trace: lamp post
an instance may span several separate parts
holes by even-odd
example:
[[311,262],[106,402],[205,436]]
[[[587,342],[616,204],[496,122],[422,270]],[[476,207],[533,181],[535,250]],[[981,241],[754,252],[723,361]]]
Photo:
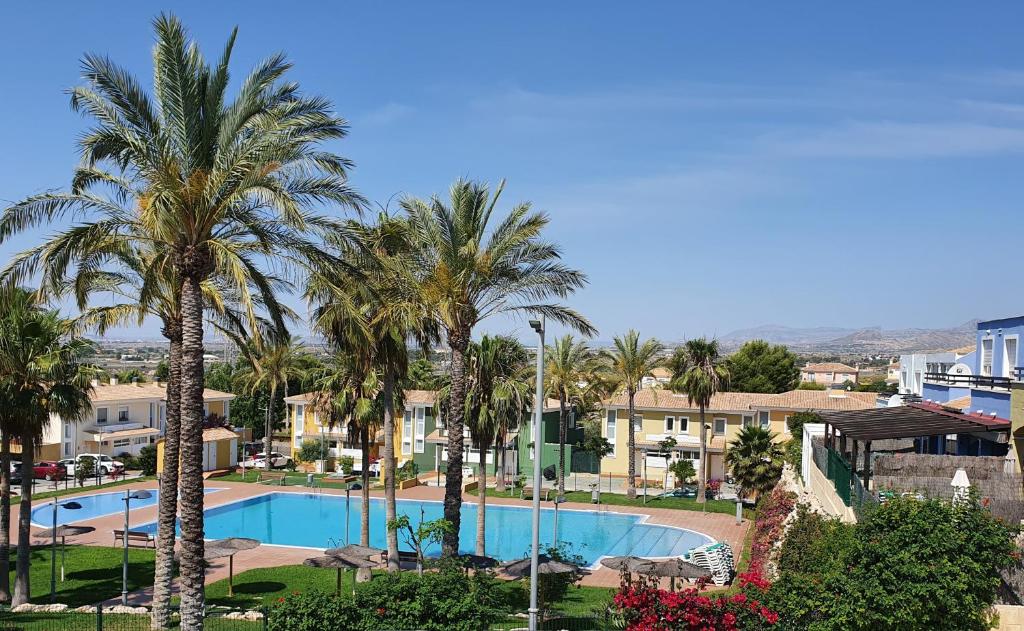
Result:
[[64,503],[60,503],[54,498],[52,510],[52,531],[51,554],[51,560],[50,603],[55,602],[56,594],[56,551],[57,529],[57,513],[59,507],[71,510],[81,509],[82,505],[74,501],[69,501]]
[[126,490],[125,495],[122,499],[125,504],[125,516],[123,543],[123,560],[122,591],[121,595],[122,605],[127,606],[128,602],[128,591],[127,587],[128,575],[128,549],[129,515],[130,501],[134,499],[138,500],[151,498],[153,494],[146,490],[132,491]]
[[542,314],[539,320],[530,320],[530,326],[538,335],[538,344],[536,360],[536,389],[534,405],[534,455],[532,523],[531,568],[529,619],[529,631],[537,631],[538,623],[539,536],[540,520],[540,489],[542,470],[541,464],[542,444],[541,436],[544,401],[543,381],[545,338],[545,318]]

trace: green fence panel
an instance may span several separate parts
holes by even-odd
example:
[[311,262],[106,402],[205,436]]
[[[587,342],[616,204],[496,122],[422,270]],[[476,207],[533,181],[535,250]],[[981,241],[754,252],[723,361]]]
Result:
[[842,456],[836,451],[832,449],[828,449],[828,467],[827,476],[834,484],[837,493],[847,507],[851,505],[851,469]]

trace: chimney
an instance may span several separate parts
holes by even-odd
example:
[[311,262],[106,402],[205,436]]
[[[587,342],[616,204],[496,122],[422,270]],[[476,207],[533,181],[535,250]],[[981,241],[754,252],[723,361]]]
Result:
[[118,385],[118,381],[117,377],[113,377],[113,375],[110,379],[110,385],[114,386]]

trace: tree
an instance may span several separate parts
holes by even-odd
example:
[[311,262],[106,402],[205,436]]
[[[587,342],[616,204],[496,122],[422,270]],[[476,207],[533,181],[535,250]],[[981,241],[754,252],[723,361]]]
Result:
[[154,371],[154,378],[158,380],[165,381],[169,378],[170,371],[169,367],[169,363],[167,359],[161,359],[158,363]]
[[[263,261],[286,261],[288,257],[311,259],[319,255],[305,235],[311,229],[326,229],[329,223],[308,213],[312,203],[334,202],[346,207],[361,206],[363,200],[349,188],[346,177],[349,162],[318,147],[320,143],[345,137],[347,124],[332,113],[327,99],[304,96],[294,83],[282,80],[291,65],[279,54],[258,65],[228,100],[228,71],[235,34],[230,37],[216,66],[209,65],[176,17],[161,14],[155,21],[154,88],[151,96],[132,75],[103,56],[87,55],[82,62],[87,86],[72,89],[72,107],[89,115],[96,123],[80,140],[82,158],[69,193],[43,193],[8,208],[0,224],[0,241],[15,232],[51,222],[73,212],[86,219],[76,227],[79,238],[116,233],[123,224],[137,219],[150,227],[158,247],[177,274],[181,289],[181,553],[181,626],[201,630],[204,600],[202,449],[203,407],[203,284],[217,268],[231,269],[233,279],[250,279]],[[240,303],[247,304],[248,282],[239,282]],[[138,206],[123,205],[121,201],[140,199]]]
[[797,389],[802,390],[823,391],[827,389],[826,385],[822,383],[814,382],[803,381],[798,385]]
[[754,425],[741,428],[737,438],[728,444],[724,459],[726,466],[730,468],[741,489],[743,495],[752,494],[755,498],[771,489],[779,481],[784,463],[784,455],[781,447],[775,440],[777,436],[768,430]]
[[597,355],[584,340],[575,340],[570,333],[555,340],[555,344],[546,350],[546,364],[544,372],[546,396],[555,397],[559,402],[559,443],[558,496],[564,495],[565,467],[565,446],[569,414],[574,411],[582,416],[583,411],[593,405],[596,393],[594,385],[602,368]]
[[[561,252],[557,245],[542,240],[540,235],[549,220],[545,214],[532,212],[528,203],[517,204],[505,218],[492,227],[491,219],[504,187],[503,181],[492,195],[486,185],[460,180],[451,187],[448,203],[436,196],[428,201],[409,198],[402,201],[413,232],[413,267],[420,303],[428,308],[430,316],[444,333],[451,355],[451,396],[454,401],[465,401],[467,386],[466,353],[473,329],[481,321],[495,314],[512,312],[540,314],[590,335],[596,331],[580,314],[560,304],[549,302],[550,298],[564,298],[586,284],[585,275],[560,263]],[[443,552],[447,557],[458,554],[462,485],[464,409],[453,405],[451,416],[447,419],[448,455],[443,517],[452,524],[453,532],[444,538]]]
[[241,349],[246,365],[236,376],[248,394],[252,396],[262,389],[269,391],[269,403],[266,407],[265,418],[264,450],[268,455],[273,451],[272,442],[274,405],[277,401],[278,390],[283,388],[283,397],[288,397],[288,380],[304,378],[309,361],[297,339],[285,337],[268,344],[258,338],[248,343],[236,338],[236,344]]
[[145,374],[143,374],[141,370],[137,368],[133,368],[120,371],[115,375],[119,383],[125,383],[129,384],[135,382],[146,382],[147,380]]
[[726,367],[721,365],[717,340],[709,340],[702,338],[689,340],[675,352],[671,362],[673,374],[670,386],[673,391],[685,393],[688,399],[688,405],[698,405],[700,420],[700,469],[698,473],[698,489],[697,502],[702,503],[706,502],[707,465],[707,437],[706,410],[715,394],[726,388],[729,382],[729,373]]
[[424,550],[427,546],[439,544],[452,529],[451,523],[441,519],[425,521],[425,510],[420,506],[420,520],[414,529],[407,514],[398,515],[395,519],[387,521],[386,526],[388,531],[397,533],[401,532],[407,544],[414,548],[417,560],[417,574],[422,576],[426,561]]
[[433,391],[438,389],[441,385],[439,376],[433,363],[422,357],[420,357],[410,363],[405,382],[409,389]]
[[662,364],[660,356],[665,347],[657,340],[652,337],[640,344],[638,331],[630,329],[625,336],[614,337],[613,349],[604,353],[610,375],[616,384],[615,389],[626,394],[628,403],[628,466],[627,497],[633,500],[636,496],[636,460],[634,416],[635,412],[634,400],[643,378],[652,376],[653,370]]
[[[476,555],[486,556],[486,510],[487,468],[486,457],[495,444],[495,439],[508,424],[522,418],[532,400],[529,356],[523,345],[513,338],[501,336],[493,337],[485,335],[479,343],[471,343],[468,352],[470,381],[465,403],[467,423],[472,441],[479,450],[480,458],[478,493]],[[448,407],[456,405],[457,401],[452,400]]]
[[797,357],[783,345],[773,345],[763,340],[752,340],[743,344],[740,349],[726,359],[725,363],[730,375],[729,389],[738,392],[763,393],[777,394],[797,388],[800,378],[800,371],[797,365]]
[[27,290],[5,288],[2,297],[5,307],[0,322],[0,379],[14,409],[18,411],[16,427],[4,427],[5,432],[17,430],[25,469],[22,476],[18,526],[17,570],[12,602],[14,607],[30,600],[30,551],[33,478],[30,467],[34,460],[34,450],[51,418],[60,418],[67,422],[78,422],[92,410],[90,399],[91,383],[95,370],[79,362],[85,348],[92,346],[90,342],[73,334],[74,323],[59,316],[58,312],[45,309]]

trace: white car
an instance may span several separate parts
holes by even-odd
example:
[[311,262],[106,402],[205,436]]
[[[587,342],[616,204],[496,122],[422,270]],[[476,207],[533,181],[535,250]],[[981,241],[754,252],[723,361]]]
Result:
[[[253,457],[243,460],[239,463],[242,468],[247,468],[264,469],[268,468],[266,454],[261,452],[254,455]],[[269,462],[271,469],[276,468],[282,468],[287,466],[292,463],[292,459],[278,452],[271,452]]]
[[[95,454],[79,454],[76,458],[76,463],[86,458],[93,459],[94,472],[98,469],[102,475],[107,475],[116,470],[119,471],[124,469],[124,463],[113,459],[109,455]],[[72,475],[73,468],[69,467],[68,476]]]

